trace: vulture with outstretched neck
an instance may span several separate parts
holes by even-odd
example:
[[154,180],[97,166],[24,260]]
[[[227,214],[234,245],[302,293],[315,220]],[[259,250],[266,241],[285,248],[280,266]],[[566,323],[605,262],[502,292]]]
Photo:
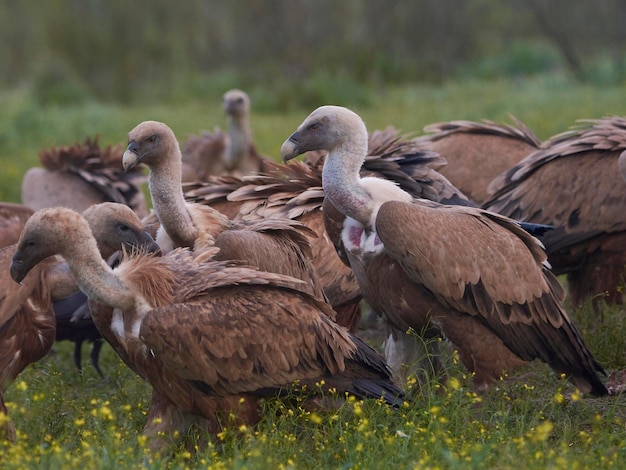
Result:
[[155,212],[160,224],[155,240],[166,253],[177,247],[187,247],[194,250],[215,246],[221,249],[215,259],[224,260],[241,260],[262,270],[291,276],[304,281],[311,294],[323,297],[322,288],[311,262],[311,252],[310,237],[315,237],[315,233],[303,224],[289,219],[266,219],[255,222],[234,222],[218,211],[208,206],[185,201],[181,183],[181,155],[178,142],[172,130],[165,124],[154,121],[146,121],[141,123],[130,132],[128,137],[129,143],[123,158],[124,169],[130,170],[141,162],[150,168],[149,186]]
[[240,176],[257,173],[263,169],[264,163],[267,159],[260,154],[253,142],[249,120],[250,110],[250,99],[246,93],[236,88],[225,93],[223,97],[223,107],[228,123],[228,130],[226,134],[217,128],[211,133],[205,132],[198,136],[192,136],[185,142],[182,152],[182,181],[205,181],[211,176],[233,175]]
[[5,202],[0,202],[0,248],[16,243],[27,219],[31,216],[34,211],[30,207],[20,204]]
[[[57,256],[48,257],[40,263],[26,276],[21,279],[21,285],[16,285],[9,276],[9,269],[17,248],[16,244],[0,249],[0,412],[6,413],[3,400],[3,392],[28,365],[39,360],[47,354],[51,347],[55,338],[56,323],[52,306],[54,301],[65,298],[79,289],[64,260]],[[90,208],[93,234],[98,241],[96,255],[101,259],[109,257],[123,246],[129,249],[147,245],[149,249],[156,249],[153,239],[146,233],[137,215],[128,206],[112,203],[103,203]],[[37,239],[22,240],[24,244],[46,244],[46,233],[41,233]],[[7,430],[9,438],[14,438],[14,431],[10,422]]]
[[486,120],[481,122],[459,120],[428,125],[424,129],[428,134],[415,139],[416,144],[440,154],[449,163],[438,170],[467,196],[479,205],[483,204],[489,197],[488,187],[493,178],[514,165],[541,146],[540,140],[519,120],[513,118],[515,125],[501,124]]
[[40,152],[40,160],[42,167],[33,167],[26,172],[22,180],[21,192],[22,202],[34,210],[50,207],[65,206],[81,212],[92,205],[104,202],[115,202],[129,205],[141,218],[147,214],[146,202],[139,185],[144,178],[141,168],[125,174],[121,164],[123,149],[119,146],[100,147],[97,139],[87,138],[83,144],[79,143],[69,146],[54,147]]
[[221,419],[233,414],[244,424],[255,424],[259,419],[259,400],[265,397],[290,393],[315,396],[333,389],[341,399],[346,392],[361,397],[382,397],[394,406],[402,403],[401,392],[390,380],[390,373],[383,359],[370,347],[328,318],[329,305],[295,287],[303,282],[279,274],[264,272],[238,263],[215,261],[212,257],[217,248],[194,251],[179,248],[162,257],[141,253],[127,257],[113,270],[98,256],[96,243],[85,220],[79,214],[64,208],[37,211],[27,222],[11,266],[13,280],[21,281],[37,263],[57,252],[65,258],[80,287],[90,298],[115,308],[109,327],[125,353],[123,358],[155,388],[149,418],[145,431],[154,449],[164,444],[158,432],[184,435],[192,422],[213,433],[220,431]]
[[623,172],[626,147],[626,118],[612,117],[598,120],[582,121],[582,127],[553,137],[546,141],[543,149],[535,152],[496,178],[491,185],[493,197],[485,203],[485,208],[516,218],[532,222],[552,224],[555,228],[542,239],[553,271],[556,275],[567,273],[570,298],[574,306],[579,306],[591,297],[597,311],[599,302],[623,304],[624,268],[626,264],[626,186]]
[[361,178],[359,172],[367,150],[367,130],[360,117],[348,109],[335,106],[323,106],[314,111],[283,144],[281,153],[285,161],[310,150],[327,150],[328,154],[323,167],[324,215],[329,234],[345,253],[355,274],[365,300],[397,330],[406,331],[411,328],[418,332],[428,325],[436,327],[457,347],[462,363],[474,374],[474,384],[480,390],[499,380],[503,372],[537,358],[546,362],[557,372],[566,374],[572,382],[584,392],[602,396],[608,392],[598,375],[605,373],[586,347],[580,335],[561,305],[564,295],[563,288],[547,267],[546,256],[539,242],[522,229],[517,222],[497,214],[471,207],[450,206],[415,198],[392,183],[378,178]]

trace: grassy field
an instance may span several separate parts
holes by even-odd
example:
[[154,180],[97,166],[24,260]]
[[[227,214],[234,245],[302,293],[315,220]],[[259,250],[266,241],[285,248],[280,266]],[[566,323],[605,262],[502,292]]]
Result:
[[[427,383],[403,408],[393,409],[374,401],[350,401],[338,410],[315,415],[279,400],[265,403],[265,418],[257,428],[229,428],[200,452],[193,451],[197,436],[189,435],[190,445],[173,455],[155,459],[146,455],[141,433],[150,396],[149,387],[125,367],[107,345],[103,350],[101,364],[107,378],[102,381],[89,365],[79,377],[71,359],[72,344],[59,342],[56,354],[28,368],[6,393],[11,415],[18,431],[18,444],[0,443],[0,468],[164,468],[364,468],[623,468],[626,457],[626,397],[620,396],[597,399],[583,396],[542,364],[533,364],[514,374],[520,380],[507,380],[480,398],[471,391],[469,379],[451,353],[448,359],[448,379]],[[523,121],[543,139],[567,129],[577,119],[626,114],[626,88],[599,89],[577,86],[552,77],[514,82],[450,84],[440,88],[408,87],[374,95],[368,108],[355,108],[365,119],[371,131],[391,124],[404,131],[420,131],[425,124],[450,119],[489,119],[508,122],[509,112]],[[130,108],[95,103],[72,108],[38,108],[26,92],[0,93],[0,158],[4,167],[0,175],[0,199],[19,202],[21,174],[38,162],[37,151],[52,145],[70,144],[98,134],[101,144],[125,143],[126,133],[142,120],[155,119],[168,123],[182,142],[188,135],[223,124],[219,95],[210,104],[189,100],[176,104],[153,104]],[[592,352],[608,372],[626,368],[626,328],[621,307],[603,308],[601,321],[593,318],[590,307],[572,313]],[[263,154],[278,155],[279,146],[311,110],[307,109],[286,114],[253,112],[254,136]]]

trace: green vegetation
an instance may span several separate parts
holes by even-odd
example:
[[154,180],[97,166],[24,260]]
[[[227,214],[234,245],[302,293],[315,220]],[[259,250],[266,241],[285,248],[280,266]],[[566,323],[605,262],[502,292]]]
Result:
[[[228,429],[197,454],[193,449],[197,436],[190,436],[191,448],[181,448],[174,456],[157,459],[146,458],[141,434],[150,397],[149,387],[123,365],[108,346],[103,349],[102,367],[108,378],[102,382],[90,366],[80,378],[70,358],[71,344],[57,344],[58,354],[28,368],[7,391],[10,413],[19,432],[17,445],[0,444],[0,468],[162,468],[166,462],[170,468],[591,468],[620,468],[626,460],[626,398],[621,396],[598,399],[583,397],[569,384],[555,376],[541,363],[515,373],[524,380],[504,382],[481,398],[470,390],[470,377],[450,358],[448,380],[426,384],[405,407],[395,410],[374,401],[350,401],[338,410],[313,414],[283,401],[268,401],[264,421],[255,429]],[[252,125],[256,142],[264,154],[277,155],[281,143],[315,106],[329,102],[351,106],[364,117],[370,130],[392,125],[404,131],[418,133],[427,123],[455,119],[509,121],[509,112],[523,121],[543,139],[569,128],[577,119],[626,114],[623,86],[598,88],[577,84],[557,74],[532,78],[450,82],[442,86],[416,85],[384,89],[368,87],[365,99],[349,94],[332,96],[334,86],[319,79],[318,100],[307,106],[293,105],[287,87],[278,82],[276,88],[250,89],[253,106]],[[182,142],[191,134],[223,124],[221,93],[231,86],[221,80],[222,89],[200,99],[188,94],[176,102],[152,102],[131,106],[82,101],[69,105],[40,105],[28,88],[0,93],[0,199],[19,202],[21,176],[28,167],[38,164],[38,151],[50,146],[70,144],[98,134],[102,145],[125,143],[127,132],[144,119],[158,119],[170,124]],[[625,369],[626,335],[623,308],[605,308],[602,321],[593,321],[590,307],[573,313],[592,352],[609,371]]]
[[[282,400],[272,400],[264,405],[265,417],[256,428],[230,427],[203,447],[195,433],[188,436],[188,444],[171,456],[155,458],[147,456],[141,431],[150,397],[149,388],[120,362],[108,346],[103,349],[102,366],[108,378],[102,382],[91,367],[87,367],[83,378],[78,375],[71,360],[71,344],[57,344],[58,353],[32,366],[20,376],[7,395],[11,416],[18,430],[18,444],[0,443],[0,467],[10,469],[35,468],[164,468],[209,468],[213,469],[246,468],[519,468],[621,468],[626,457],[626,396],[597,399],[584,397],[563,379],[559,379],[544,364],[534,363],[514,375],[521,379],[505,381],[481,398],[470,390],[470,381],[451,353],[448,368],[449,378],[440,384],[434,381],[427,384],[401,409],[393,409],[376,401],[349,401],[337,410],[313,413]],[[592,350],[609,369],[624,368],[626,337],[622,309],[606,308],[602,325],[591,321],[591,309],[582,309],[576,316]]]

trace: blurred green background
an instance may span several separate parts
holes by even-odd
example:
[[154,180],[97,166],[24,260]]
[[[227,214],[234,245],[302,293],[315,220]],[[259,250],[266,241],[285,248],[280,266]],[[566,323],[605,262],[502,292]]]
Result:
[[579,81],[599,86],[623,84],[626,77],[626,9],[623,0],[584,1],[580,0],[259,0],[234,1],[216,0],[133,0],[51,0],[44,2],[18,2],[3,0],[0,13],[0,87],[30,87],[40,103],[67,103],[93,99],[129,104],[158,98],[173,101],[212,97],[235,84],[250,91],[265,90],[256,100],[258,109],[282,109],[293,106],[316,107],[321,99],[360,103],[371,90],[383,90],[390,85],[422,83],[438,84],[453,80],[505,77],[519,78],[540,73],[563,73]]
[[0,200],[18,201],[21,176],[29,166],[38,165],[38,152],[45,148],[82,141],[86,136],[98,135],[102,145],[124,143],[128,131],[145,118],[167,122],[182,143],[191,134],[225,125],[220,96],[234,86],[249,92],[252,102],[252,126],[257,147],[266,155],[277,155],[281,143],[313,108],[326,103],[350,106],[363,116],[370,130],[392,125],[404,131],[420,132],[424,125],[443,120],[459,119],[509,121],[509,113],[521,119],[542,139],[571,127],[577,119],[626,114],[626,11],[623,0],[582,1],[576,0],[189,0],[174,2],[170,0],[49,0],[45,2],[0,0],[0,160],[4,163],[0,181]]

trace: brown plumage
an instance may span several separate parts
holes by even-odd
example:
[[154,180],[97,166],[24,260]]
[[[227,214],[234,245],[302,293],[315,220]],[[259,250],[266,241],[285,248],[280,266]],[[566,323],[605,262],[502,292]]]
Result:
[[10,245],[15,244],[19,238],[22,229],[27,219],[32,215],[33,211],[30,207],[20,204],[5,202],[0,202],[0,248]]
[[[142,254],[125,258],[114,271],[103,261],[95,264],[96,246],[85,221],[77,213],[61,208],[38,211],[27,223],[11,268],[12,277],[19,282],[36,263],[54,253],[60,253],[67,261],[79,285],[93,299],[116,308],[110,327],[124,353],[123,358],[154,387],[153,401],[149,416],[162,418],[161,422],[148,421],[145,432],[155,439],[152,443],[153,448],[164,444],[155,433],[160,431],[185,433],[189,425],[195,422],[213,434],[220,430],[220,419],[234,412],[242,423],[253,424],[259,420],[258,400],[264,397],[286,393],[319,394],[321,390],[335,389],[341,398],[346,392],[362,397],[383,397],[391,403],[398,404],[399,391],[390,380],[389,372],[382,358],[372,349],[330,320],[327,315],[328,305],[294,287],[301,283],[292,278],[232,263],[212,260],[216,249],[192,252],[187,249],[177,249],[162,257]],[[43,234],[47,234],[45,245],[27,243]]]
[[539,139],[519,120],[513,118],[515,125],[500,124],[486,120],[482,122],[462,121],[455,121],[432,124],[424,128],[429,134],[416,139],[417,144],[440,154],[449,163],[438,170],[471,199],[480,205],[489,198],[488,187],[492,179],[518,162],[541,146]]
[[249,123],[250,105],[250,100],[247,94],[241,90],[233,89],[225,93],[223,97],[223,108],[228,121],[228,132],[224,133],[217,127],[212,133],[204,132],[198,136],[191,136],[186,142],[182,151],[182,181],[205,181],[211,176],[231,175],[240,176],[257,173],[263,169],[263,165],[266,160],[258,151],[252,140],[252,134]]
[[[250,220],[270,218],[285,218],[297,220],[305,224],[317,234],[317,238],[311,240],[314,266],[329,302],[337,312],[337,323],[353,331],[359,319],[361,294],[351,269],[340,260],[330,239],[326,236],[321,209],[324,196],[321,170],[324,156],[319,156],[318,160],[308,164],[295,163],[287,166],[275,163],[267,163],[263,173],[241,179],[230,177],[214,178],[206,182],[190,183],[183,185],[185,199],[189,202],[207,204],[232,218]],[[370,133],[368,143],[368,154],[361,171],[362,176],[375,175],[395,181],[402,187],[416,196],[441,201],[471,204],[464,196],[435,170],[446,163],[432,152],[417,149],[414,143],[400,134],[396,129],[389,127],[384,130]]]
[[166,124],[153,121],[147,121],[140,124],[129,133],[129,144],[123,158],[124,167],[128,169],[142,162],[150,168],[149,185],[155,212],[160,222],[160,227],[157,233],[157,243],[166,252],[176,247],[188,247],[194,249],[216,246],[221,249],[215,258],[221,260],[242,260],[263,270],[287,275],[304,280],[311,294],[323,297],[323,291],[311,262],[310,237],[316,237],[315,233],[305,225],[289,219],[265,219],[254,222],[234,222],[210,206],[185,202],[180,180],[181,156],[176,136]]
[[77,143],[70,146],[53,147],[40,152],[40,160],[42,167],[35,167],[28,170],[22,180],[22,202],[35,210],[47,207],[64,206],[82,212],[90,206],[103,202],[115,202],[129,205],[141,218],[147,214],[147,208],[144,196],[138,185],[144,177],[140,169],[124,174],[121,163],[123,149],[119,146],[100,147],[96,138],[87,138],[83,144]]
[[281,150],[284,159],[289,159],[308,150],[325,150],[329,152],[323,168],[325,199],[324,212],[330,236],[339,236],[336,242],[345,252],[355,273],[365,300],[401,333],[411,327],[418,332],[427,327],[436,327],[458,348],[462,362],[471,372],[475,372],[474,383],[481,390],[498,380],[502,372],[534,359],[545,361],[559,373],[565,373],[582,391],[602,395],[608,393],[599,376],[603,371],[587,349],[580,335],[560,304],[565,292],[546,266],[546,256],[537,240],[508,218],[472,207],[449,206],[414,198],[393,184],[378,178],[360,178],[359,170],[367,150],[367,131],[360,117],[346,108],[325,105],[313,112],[284,144]]
[[557,274],[567,273],[570,297],[574,306],[578,306],[591,296],[596,309],[598,301],[605,300],[610,303],[623,303],[624,267],[626,263],[626,187],[620,161],[626,148],[626,119],[618,117],[583,122],[582,127],[556,136],[545,142],[544,148],[532,154],[496,178],[492,184],[493,198],[485,203],[485,208],[525,221],[551,224],[556,227],[542,238],[553,271]]
[[[64,260],[58,256],[52,256],[43,260],[17,285],[9,276],[9,267],[18,246],[13,245],[0,249],[0,410],[4,408],[3,399],[4,391],[24,368],[42,358],[50,349],[55,338],[55,317],[52,308],[53,301],[65,298],[78,289]],[[99,255],[108,257],[123,245],[128,248],[154,242],[145,232],[141,223],[135,213],[126,206],[112,203],[104,203],[88,209],[92,215],[94,235],[98,238]],[[23,243],[46,244],[46,233],[40,233],[38,239],[22,239]],[[10,438],[14,438],[14,431],[10,422],[8,432]]]

